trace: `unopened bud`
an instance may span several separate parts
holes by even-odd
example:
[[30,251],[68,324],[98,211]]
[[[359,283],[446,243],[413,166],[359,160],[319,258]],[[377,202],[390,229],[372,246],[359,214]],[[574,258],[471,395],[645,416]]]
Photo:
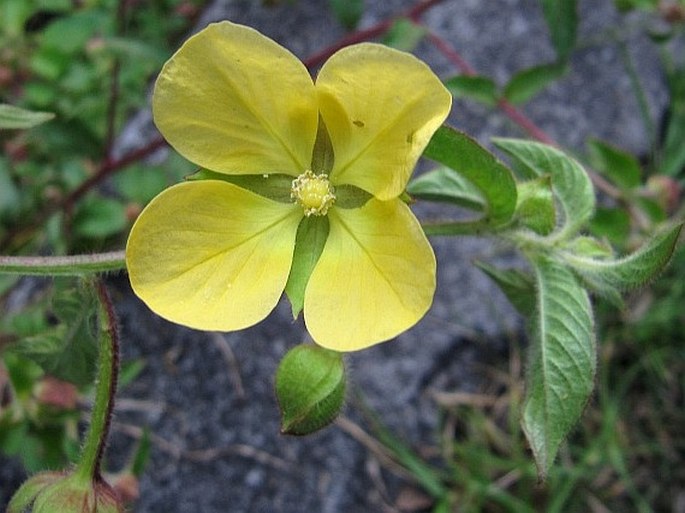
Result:
[[116,493],[108,484],[101,480],[90,481],[77,474],[70,474],[51,472],[44,472],[31,478],[21,486],[8,505],[7,513],[122,513],[124,510],[120,500]]
[[340,412],[344,403],[345,391],[345,374],[342,354],[318,346],[302,344],[289,351],[282,360],[276,373],[276,392],[281,412],[281,430],[284,434],[307,435],[319,430],[331,423]]

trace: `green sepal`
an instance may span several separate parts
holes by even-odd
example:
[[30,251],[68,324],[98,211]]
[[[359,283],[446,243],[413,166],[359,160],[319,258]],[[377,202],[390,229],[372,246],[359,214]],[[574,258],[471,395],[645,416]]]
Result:
[[501,269],[481,261],[474,261],[475,265],[480,269],[495,282],[518,312],[525,317],[531,316],[535,310],[535,289],[533,279],[531,275],[519,269]]
[[292,203],[291,192],[293,179],[297,178],[289,174],[279,173],[251,174],[247,175],[217,173],[204,169],[202,169],[185,178],[190,181],[199,180],[218,180],[230,183],[242,188],[278,202],[285,203]]
[[556,223],[556,214],[551,184],[551,177],[547,175],[533,180],[522,182],[517,185],[517,198],[516,217],[518,221],[531,230],[540,235],[546,235],[550,233],[554,230]]
[[327,128],[321,116],[319,116],[318,126],[311,161],[311,170],[316,174],[329,174],[333,167],[334,163],[334,151]]
[[412,180],[408,185],[406,191],[413,197],[429,201],[450,203],[473,210],[481,212],[485,210],[486,202],[478,188],[455,171],[447,167],[442,166],[423,174]]
[[508,223],[513,216],[516,204],[516,184],[512,172],[488,151],[467,135],[443,124],[434,134],[424,152],[424,156],[454,170],[468,180],[479,190],[486,202],[486,208],[483,221],[494,227],[499,227]]
[[338,208],[349,209],[360,208],[374,196],[371,194],[355,186],[347,184],[335,186],[334,191],[336,198],[334,206]]
[[285,291],[291,304],[293,317],[296,318],[303,309],[306,286],[325,245],[329,231],[329,221],[327,216],[310,216],[303,218],[298,227],[292,264],[289,276],[285,287]]
[[338,416],[344,404],[346,378],[342,354],[313,345],[302,344],[290,350],[281,361],[276,374],[276,393],[281,413],[281,430],[283,434],[306,435],[318,431],[329,424]]

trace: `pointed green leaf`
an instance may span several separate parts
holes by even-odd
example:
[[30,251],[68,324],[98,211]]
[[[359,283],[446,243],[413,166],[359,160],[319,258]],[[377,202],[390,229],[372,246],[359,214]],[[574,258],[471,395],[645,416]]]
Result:
[[682,223],[667,229],[656,235],[635,252],[623,258],[617,260],[609,259],[597,259],[582,255],[566,252],[562,254],[564,259],[582,278],[590,283],[601,293],[605,290],[624,290],[641,286],[651,280],[665,267],[672,255],[683,225]]
[[440,163],[454,170],[468,180],[479,190],[486,202],[486,209],[483,221],[494,226],[502,226],[511,220],[516,206],[516,184],[510,170],[474,140],[463,133],[447,126],[443,126],[435,132],[424,153],[425,157]]
[[453,170],[447,167],[440,167],[421,175],[411,181],[407,187],[407,192],[413,197],[430,201],[452,203],[469,209],[484,212],[486,203],[480,191],[470,182]]
[[59,321],[55,326],[26,336],[11,347],[11,351],[30,359],[39,365],[47,373],[80,386],[91,383],[94,375],[97,355],[97,347],[92,330],[92,321],[95,311],[94,300],[90,287],[82,286],[74,287],[72,280],[55,280],[55,290],[52,300],[52,313]]
[[517,184],[517,200],[516,216],[519,221],[525,226],[540,235],[546,235],[553,231],[556,224],[556,215],[550,177],[549,175]]
[[296,318],[303,309],[305,291],[310,276],[323,250],[329,231],[328,216],[310,216],[303,218],[299,225],[296,238],[292,267],[285,287],[285,291],[291,303],[293,317]]
[[0,129],[28,129],[54,118],[54,114],[46,112],[37,112],[31,111],[7,104],[0,104]]
[[681,98],[676,102],[672,102],[672,110],[666,131],[665,141],[663,147],[663,154],[659,169],[660,173],[670,176],[676,176],[683,172],[685,165],[685,138],[685,90],[680,94]]
[[578,20],[577,5],[576,0],[541,0],[543,9],[543,13],[550,32],[551,40],[560,60],[566,59],[574,48],[576,41]]
[[363,14],[364,8],[364,0],[329,0],[332,9],[337,19],[346,29],[351,30],[356,27]]
[[282,433],[297,435],[305,435],[315,432],[332,422],[342,409],[345,396],[345,372],[342,354],[313,345],[302,344],[288,351],[279,365],[276,376],[276,392],[281,412]]
[[535,458],[540,476],[544,478],[552,465],[560,445],[578,420],[592,392],[596,366],[596,351],[592,310],[587,292],[579,285],[572,272],[562,265],[547,258],[540,258],[533,262],[537,295],[537,308],[530,321],[531,335],[526,376],[526,390],[522,410],[522,425]]
[[619,187],[624,190],[629,190],[638,187],[641,183],[641,169],[638,160],[632,155],[606,143],[599,140],[590,140],[589,146],[593,167],[599,172],[608,178]]
[[630,235],[631,227],[631,223],[630,216],[626,210],[622,208],[616,208],[598,207],[593,217],[590,222],[589,229],[591,233],[598,237],[605,237],[613,244],[620,247],[624,245]]
[[563,214],[562,225],[557,229],[556,236],[560,239],[567,239],[577,233],[589,220],[594,212],[595,204],[595,194],[590,178],[580,164],[562,152],[550,146],[540,143],[524,140],[499,138],[492,140],[496,145],[515,159],[520,167],[537,176],[551,175],[552,181],[552,188],[559,203]]
[[507,84],[504,89],[503,96],[510,102],[514,104],[523,104],[535,96],[554,81],[562,77],[567,72],[567,67],[565,63],[561,62],[541,65],[526,69],[515,74]]
[[509,301],[522,316],[529,317],[534,313],[536,304],[535,293],[535,289],[532,277],[528,274],[518,269],[500,269],[484,262],[476,261],[475,265],[488,275],[499,287],[506,296]]
[[491,78],[478,75],[458,75],[445,80],[445,85],[455,98],[466,97],[489,106],[496,106],[499,96],[497,86]]
[[383,39],[383,44],[403,51],[410,52],[414,50],[426,34],[426,29],[406,18],[398,18],[392,25]]

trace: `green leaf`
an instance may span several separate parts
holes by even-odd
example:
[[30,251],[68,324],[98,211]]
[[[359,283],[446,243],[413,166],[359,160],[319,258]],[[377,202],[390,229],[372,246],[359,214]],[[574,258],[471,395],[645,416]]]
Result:
[[448,167],[440,167],[421,175],[411,181],[408,185],[406,190],[413,197],[430,201],[452,203],[456,205],[481,212],[485,210],[486,203],[479,189],[461,175]]
[[536,179],[520,183],[518,185],[516,217],[522,224],[536,233],[542,235],[546,235],[552,232],[556,224],[556,215],[550,177],[547,175]]
[[466,97],[489,106],[494,106],[497,104],[499,97],[497,86],[491,78],[478,75],[458,75],[445,80],[445,85],[455,98]]
[[383,43],[388,46],[407,52],[413,51],[426,34],[426,29],[423,27],[414,23],[410,20],[405,18],[400,18],[395,21],[385,35],[383,39]]
[[447,126],[442,126],[434,134],[424,152],[424,156],[452,169],[469,181],[479,190],[486,202],[486,208],[482,222],[496,227],[504,225],[510,221],[514,213],[517,199],[516,184],[510,170],[474,140],[463,133]]
[[279,365],[276,375],[276,392],[281,412],[281,429],[284,434],[305,435],[319,430],[332,422],[339,413],[344,403],[345,393],[345,372],[342,354],[313,345],[302,344],[290,350],[284,357]]
[[364,0],[329,0],[332,9],[339,22],[347,29],[350,30],[354,29],[357,25],[363,14],[364,8]]
[[126,169],[115,174],[112,179],[119,193],[128,200],[136,202],[144,206],[169,185],[167,177],[163,169],[140,164],[131,166]]
[[615,0],[615,4],[618,10],[625,12],[634,9],[641,9],[651,11],[655,10],[658,6],[659,0]]
[[638,187],[641,183],[641,169],[638,160],[632,155],[599,140],[590,140],[589,146],[593,167],[599,172],[608,178],[615,184],[624,190],[629,190]]
[[503,95],[508,101],[514,104],[523,104],[529,100],[540,92],[554,81],[562,77],[567,71],[567,67],[565,63],[561,62],[536,66],[519,72],[514,75],[504,88]]
[[0,129],[28,129],[50,120],[54,118],[54,114],[46,112],[37,112],[31,111],[10,105],[6,104],[0,104]]
[[536,310],[530,321],[531,335],[526,376],[526,389],[522,410],[522,426],[534,455],[540,476],[544,479],[553,463],[560,445],[578,420],[592,392],[596,366],[596,349],[592,310],[587,292],[579,285],[572,272],[563,265],[541,256],[533,262],[537,295]]
[[47,373],[80,386],[91,383],[94,375],[97,350],[93,335],[91,323],[95,312],[94,299],[88,286],[73,286],[73,280],[56,280],[56,288],[52,301],[52,313],[59,321],[54,327],[25,337],[11,347],[12,352],[30,359],[39,365]]
[[499,139],[492,139],[496,145],[515,159],[518,165],[525,169],[534,176],[540,176],[550,175],[552,179],[552,188],[559,203],[563,214],[562,226],[556,229],[556,236],[560,239],[567,239],[576,234],[589,220],[593,214],[595,206],[595,196],[593,187],[589,177],[580,164],[560,151],[550,146],[535,142],[516,139]]
[[6,159],[0,156],[0,220],[1,218],[0,226],[5,225],[6,219],[13,216],[19,212],[21,205],[21,194],[18,187],[15,184],[10,173],[10,167]]
[[329,231],[328,216],[310,216],[303,218],[298,227],[291,270],[285,287],[285,291],[291,303],[293,317],[296,318],[303,309],[305,292],[308,281],[321,254],[325,245]]
[[126,226],[128,222],[125,211],[125,206],[119,201],[107,198],[91,197],[83,202],[75,215],[73,225],[74,233],[80,237],[91,238],[104,238],[121,232]]
[[685,171],[685,144],[682,143],[685,139],[685,69],[680,69],[669,77],[671,99],[667,119],[667,125],[664,130],[665,134],[659,170],[660,174],[665,174],[669,176],[682,176]]
[[549,29],[552,43],[560,60],[566,60],[576,44],[578,20],[577,4],[576,0],[541,0],[544,16]]
[[562,253],[563,260],[578,273],[580,277],[600,293],[610,293],[642,286],[652,279],[666,266],[674,251],[683,224],[681,223],[659,233],[648,241],[640,248],[632,254],[617,260],[609,259],[597,259],[569,252]]
[[630,216],[623,208],[614,208],[598,207],[590,223],[589,228],[592,233],[599,237],[605,237],[612,243],[618,246],[624,246],[630,234],[631,226]]
[[509,269],[503,270],[481,261],[475,261],[475,265],[480,269],[498,285],[509,301],[522,316],[529,317],[534,313],[536,304],[535,289],[532,277],[528,274],[518,269]]

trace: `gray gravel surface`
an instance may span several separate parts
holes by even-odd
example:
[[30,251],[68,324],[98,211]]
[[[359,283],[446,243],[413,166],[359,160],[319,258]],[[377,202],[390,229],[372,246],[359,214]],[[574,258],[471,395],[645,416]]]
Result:
[[[224,335],[196,332],[167,323],[149,312],[129,291],[124,277],[112,281],[122,328],[125,358],[145,358],[147,368],[141,378],[122,391],[112,445],[112,463],[121,462],[139,427],[148,426],[156,438],[147,472],[141,480],[141,497],[132,510],[140,512],[381,512],[384,500],[392,500],[404,483],[379,467],[374,456],[337,424],[309,438],[279,436],[277,407],[272,384],[276,365],[286,350],[304,339],[301,322],[293,322],[284,302],[266,321],[245,331]],[[439,264],[439,285],[433,309],[420,324],[394,341],[348,356],[349,380],[384,422],[414,446],[435,443],[439,413],[427,390],[476,390],[483,381],[476,363],[505,357],[509,338],[520,330],[520,320],[492,284],[471,265],[471,261],[500,251],[488,241],[462,238],[433,240]],[[618,49],[601,31],[618,17],[609,0],[582,0],[581,39],[594,41],[573,55],[571,72],[529,103],[523,111],[564,146],[580,151],[588,137],[601,137],[638,153],[647,151],[645,134]],[[451,0],[431,9],[423,19],[436,33],[451,42],[476,69],[503,84],[515,71],[553,60],[554,55],[537,0]],[[254,26],[303,58],[345,35],[321,0],[303,0],[268,9],[255,0],[220,0],[206,10],[197,29],[211,21],[227,19]],[[491,136],[522,135],[503,115],[466,101],[456,101],[450,121],[487,144]],[[639,66],[653,113],[658,113],[667,100],[653,51],[646,41],[632,38],[627,45]],[[153,136],[149,112],[140,112],[120,139],[121,153]],[[367,2],[362,28],[409,7],[411,1]],[[444,79],[456,71],[432,45],[424,41],[416,51]],[[0,458],[0,505],[16,483],[16,464]],[[357,410],[349,407],[347,417],[364,425]],[[377,474],[387,484],[387,497],[379,484]],[[436,212],[422,209],[419,213],[428,217]],[[499,253],[500,262],[514,257]]]

